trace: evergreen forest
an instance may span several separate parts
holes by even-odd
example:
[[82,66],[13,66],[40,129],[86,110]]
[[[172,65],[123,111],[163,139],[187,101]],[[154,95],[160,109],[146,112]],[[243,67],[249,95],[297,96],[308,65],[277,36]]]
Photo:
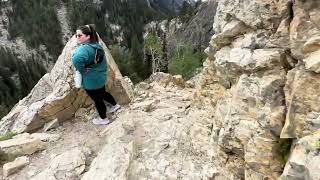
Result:
[[[165,40],[161,34],[153,32],[152,36],[143,37],[145,25],[152,21],[170,20],[178,16],[184,24],[195,14],[195,7],[184,1],[179,14],[177,14],[167,8],[162,8],[162,11],[159,10],[159,4],[151,3],[151,8],[146,2],[146,0],[129,0],[125,1],[113,0],[103,0],[99,1],[85,0],[10,0],[12,9],[6,12],[10,22],[7,26],[9,34],[9,40],[13,41],[19,37],[23,38],[29,48],[39,50],[40,45],[44,45],[46,52],[50,54],[50,61],[55,62],[60,54],[64,46],[62,39],[62,29],[57,14],[57,10],[61,5],[65,5],[67,9],[67,15],[70,28],[74,33],[78,25],[91,24],[95,24],[101,38],[108,46],[122,74],[129,77],[135,83],[139,82],[149,77],[155,70],[177,74],[181,74],[186,78],[190,78],[197,70],[201,65],[204,58],[203,52],[196,51],[191,45],[187,43],[179,45],[179,48],[175,48],[168,51]],[[0,62],[0,118],[7,114],[14,104],[27,95],[37,82],[47,71],[42,64],[42,58],[32,56],[27,59],[23,59],[12,50],[0,46],[0,54],[2,58]],[[121,43],[116,39],[120,37],[122,38]],[[5,8],[1,1],[0,8]],[[114,29],[116,24],[121,29]],[[159,62],[156,68],[154,61]],[[149,55],[152,50],[153,58]]]

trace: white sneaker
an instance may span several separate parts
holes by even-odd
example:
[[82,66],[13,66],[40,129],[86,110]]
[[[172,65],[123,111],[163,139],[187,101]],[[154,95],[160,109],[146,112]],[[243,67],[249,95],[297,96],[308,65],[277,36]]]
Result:
[[92,120],[93,124],[98,125],[106,125],[110,123],[110,122],[107,118],[103,119],[102,120],[99,116],[98,118],[95,118]]
[[119,104],[115,104],[117,105],[112,106],[107,113],[107,114],[115,112],[121,107]]

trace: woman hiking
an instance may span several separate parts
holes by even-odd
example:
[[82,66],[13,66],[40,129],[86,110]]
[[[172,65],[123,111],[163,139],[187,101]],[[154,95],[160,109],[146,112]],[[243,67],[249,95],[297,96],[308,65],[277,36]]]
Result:
[[[112,95],[105,90],[105,84],[107,80],[107,75],[108,65],[105,53],[102,47],[98,41],[98,36],[96,31],[94,25],[90,24],[77,27],[76,34],[77,40],[80,45],[75,51],[72,57],[72,62],[76,69],[82,76],[82,86],[86,92],[94,102],[99,115],[99,117],[93,119],[92,122],[97,125],[105,125],[110,123],[107,117],[107,113],[113,113],[121,107],[116,102]],[[104,104],[104,100],[108,102],[112,105],[111,109],[107,112],[106,109],[106,105]]]

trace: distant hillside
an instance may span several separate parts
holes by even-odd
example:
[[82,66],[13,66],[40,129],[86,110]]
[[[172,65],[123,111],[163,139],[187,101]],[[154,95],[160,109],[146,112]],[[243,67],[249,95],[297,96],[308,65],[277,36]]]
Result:
[[[43,74],[50,71],[61,52],[64,45],[75,32],[77,26],[85,24],[96,24],[96,28],[100,35],[103,41],[107,43],[112,52],[123,75],[129,76],[134,82],[138,82],[150,76],[150,70],[149,63],[143,60],[143,34],[145,25],[150,22],[174,17],[180,10],[183,0],[127,0],[123,1],[115,0],[102,0],[98,1],[86,0],[24,0],[8,0],[6,1],[0,1],[0,45],[2,54],[7,54],[8,63],[0,63],[0,108],[2,113],[0,117],[7,113],[16,102],[27,94]],[[8,68],[8,64],[13,67],[24,64],[29,67],[25,71],[20,68]],[[31,75],[27,78],[23,78],[26,73]],[[5,98],[11,93],[10,98]],[[37,72],[37,68],[31,67],[39,67]]]

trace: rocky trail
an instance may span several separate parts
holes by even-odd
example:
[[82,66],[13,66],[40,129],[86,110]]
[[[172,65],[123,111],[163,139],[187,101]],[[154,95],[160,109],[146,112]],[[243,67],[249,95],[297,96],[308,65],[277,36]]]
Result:
[[93,107],[78,110],[74,119],[65,122],[58,127],[48,132],[61,137],[57,140],[50,141],[45,149],[30,156],[30,164],[17,173],[4,179],[48,179],[52,180],[65,179],[136,179],[141,176],[150,179],[180,179],[186,177],[193,179],[200,179],[205,173],[209,178],[217,173],[214,161],[207,161],[215,155],[214,149],[208,147],[214,147],[210,126],[210,107],[195,108],[192,104],[195,89],[189,88],[183,88],[173,85],[167,87],[163,84],[153,83],[142,83],[136,87],[136,99],[128,105],[124,106],[111,117],[114,121],[106,126],[97,126],[92,124],[90,120],[97,115]]

